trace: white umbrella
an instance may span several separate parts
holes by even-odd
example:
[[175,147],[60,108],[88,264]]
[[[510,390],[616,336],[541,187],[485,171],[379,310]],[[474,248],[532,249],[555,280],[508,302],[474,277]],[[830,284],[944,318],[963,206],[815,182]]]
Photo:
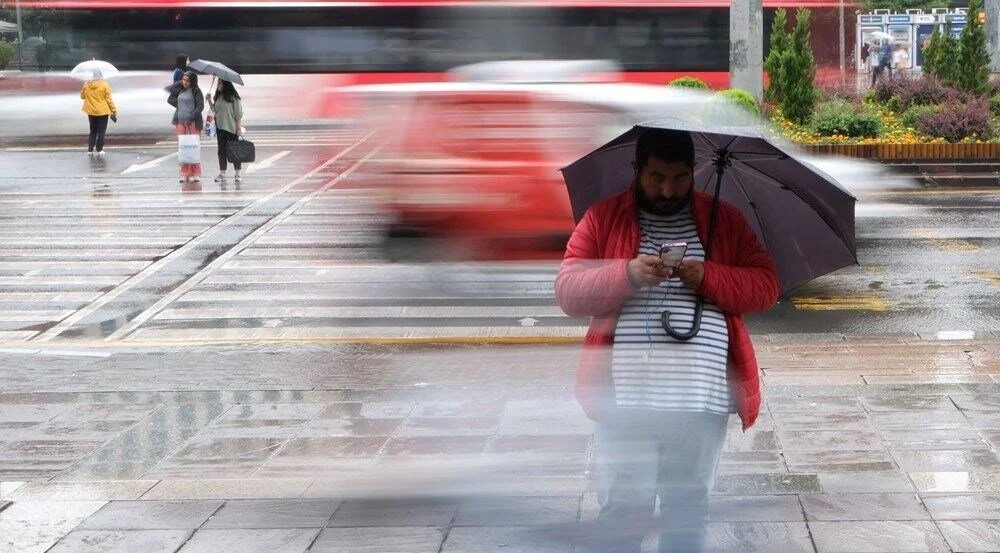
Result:
[[119,72],[118,69],[108,62],[97,60],[90,60],[78,64],[70,73],[71,77],[86,81],[95,79],[95,73],[99,73],[102,78],[108,78],[116,76]]
[[870,33],[871,38],[878,41],[891,41],[893,37],[888,33],[881,31],[874,31]]

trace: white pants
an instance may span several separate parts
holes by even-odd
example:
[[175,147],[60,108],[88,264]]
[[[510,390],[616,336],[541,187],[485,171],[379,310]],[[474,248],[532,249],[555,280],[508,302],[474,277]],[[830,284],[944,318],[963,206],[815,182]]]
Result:
[[[599,525],[615,529],[582,549],[610,553],[639,553],[644,533],[653,528],[661,532],[659,551],[663,553],[701,553],[706,541],[709,499],[719,461],[725,444],[728,416],[706,412],[636,412],[617,415],[611,420],[598,424],[596,431],[597,483],[600,506]],[[657,496],[660,502],[660,518],[653,519]]]

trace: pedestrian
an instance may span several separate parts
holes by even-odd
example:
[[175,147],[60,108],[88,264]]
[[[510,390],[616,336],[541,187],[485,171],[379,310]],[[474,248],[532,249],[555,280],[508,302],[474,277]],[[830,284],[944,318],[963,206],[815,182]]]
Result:
[[890,77],[892,76],[893,64],[893,52],[891,43],[886,39],[882,44],[880,48],[881,57],[880,58],[880,65],[884,74],[887,70]]
[[181,54],[176,57],[171,83],[176,83],[180,81],[183,75],[187,71],[187,67],[190,62],[190,57],[186,54]]
[[83,101],[82,111],[87,114],[89,122],[88,149],[89,155],[94,156],[96,151],[97,156],[104,157],[105,138],[109,118],[117,119],[117,110],[113,100],[111,86],[104,80],[101,71],[94,71],[92,78],[84,83],[79,96]]
[[908,71],[910,67],[910,56],[902,44],[897,43],[893,52],[892,59],[892,64],[896,70],[904,72],[904,73]]
[[[558,303],[568,315],[591,317],[577,380],[577,397],[588,417],[595,421],[597,488],[600,507],[598,523],[615,531],[587,544],[591,552],[639,553],[643,534],[642,519],[649,521],[658,497],[662,521],[659,551],[693,553],[703,551],[710,492],[725,441],[729,413],[738,413],[745,431],[754,423],[760,410],[761,394],[755,353],[741,315],[768,309],[778,300],[779,280],[774,262],[738,209],[721,200],[713,218],[713,197],[693,190],[694,147],[690,133],[655,128],[639,135],[633,167],[636,179],[629,190],[590,207],[572,234],[554,286]],[[665,319],[685,330],[683,320],[691,324],[699,296],[705,304],[700,329],[691,339],[675,339],[666,329]],[[686,254],[678,264],[668,267],[659,255],[662,243],[686,241]],[[703,262],[705,242],[712,244],[711,262]],[[628,525],[640,525],[630,534]]]
[[[192,71],[188,71],[183,74],[179,82],[166,88],[169,93],[168,103],[176,108],[172,121],[176,129],[179,138],[184,135],[192,135],[199,137],[204,125],[203,115],[204,107],[204,96],[198,85],[198,75]],[[180,182],[200,182],[201,172],[201,163],[188,163],[180,162]]]
[[868,61],[871,73],[871,86],[874,87],[877,81],[881,76],[883,69],[881,65],[881,56],[880,49],[877,44],[873,43],[872,44],[869,50]]
[[[231,82],[219,79],[214,97],[207,94],[205,97],[215,117],[220,174],[215,178],[215,182],[225,182],[227,169],[227,145],[237,140],[241,134],[243,113],[240,96]],[[242,164],[234,161],[234,181],[240,184]]]

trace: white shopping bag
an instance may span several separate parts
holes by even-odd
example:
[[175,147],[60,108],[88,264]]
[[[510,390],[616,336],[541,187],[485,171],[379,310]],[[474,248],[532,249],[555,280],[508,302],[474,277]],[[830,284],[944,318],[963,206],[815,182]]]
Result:
[[198,135],[193,134],[178,135],[178,143],[179,147],[178,156],[179,162],[185,164],[196,164],[200,163],[200,139]]

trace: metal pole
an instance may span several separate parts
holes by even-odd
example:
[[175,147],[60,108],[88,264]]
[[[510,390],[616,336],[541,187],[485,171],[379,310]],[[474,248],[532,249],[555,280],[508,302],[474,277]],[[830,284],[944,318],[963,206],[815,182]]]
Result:
[[839,54],[840,76],[841,86],[846,82],[846,75],[845,24],[845,13],[844,0],[839,0],[838,4],[839,18]]
[[731,81],[731,87],[746,90],[760,101],[763,95],[763,43],[762,0],[732,0],[730,8],[730,47],[729,62]]
[[22,48],[24,39],[23,34],[20,0],[15,0],[16,23],[18,35],[18,69],[23,71]]
[[[985,18],[985,24],[984,24],[987,40],[988,49],[990,54],[990,64],[991,72],[995,73],[1000,72],[1000,0],[985,0],[984,4]],[[970,14],[966,17],[978,17],[978,14]]]

